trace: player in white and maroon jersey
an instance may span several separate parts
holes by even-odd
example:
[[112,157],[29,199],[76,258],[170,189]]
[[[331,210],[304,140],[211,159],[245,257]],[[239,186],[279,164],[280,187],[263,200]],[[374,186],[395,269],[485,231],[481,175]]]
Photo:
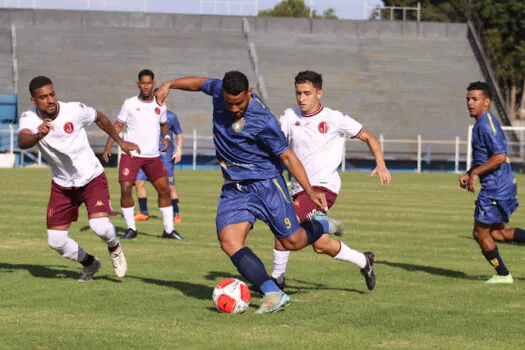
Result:
[[92,108],[77,102],[66,103],[57,101],[52,82],[48,77],[40,76],[32,79],[29,85],[31,100],[35,107],[21,114],[18,135],[18,144],[21,149],[31,148],[36,145],[50,166],[53,176],[47,212],[47,229],[49,246],[66,258],[79,262],[84,266],[79,281],[88,281],[93,279],[93,275],[101,268],[101,263],[97,258],[85,252],[68,234],[72,222],[77,221],[79,206],[84,202],[87,208],[90,228],[107,244],[115,272],[118,277],[124,277],[127,269],[127,263],[117,238],[115,228],[108,219],[108,212],[110,211],[108,183],[102,166],[90,146],[85,129],[90,124],[95,123],[119,144],[125,153],[140,149],[136,144],[122,141],[108,119],[101,113]]
[[[308,178],[314,189],[325,193],[328,208],[320,208],[311,201],[296,180],[292,178],[292,187],[291,192],[294,202],[295,211],[300,221],[308,220],[325,214],[328,209],[334,205],[341,187],[341,180],[337,170],[342,161],[345,138],[357,138],[367,144],[376,161],[376,168],[372,171],[371,176],[378,174],[381,184],[390,184],[391,176],[385,164],[381,148],[375,136],[364,129],[361,124],[349,116],[342,113],[323,106],[320,101],[323,94],[322,87],[322,76],[318,73],[311,71],[298,72],[295,78],[296,99],[298,107],[287,109],[280,118],[281,128],[287,139],[292,150],[302,163],[306,171]],[[336,259],[353,263],[359,266],[364,276],[369,290],[373,290],[375,286],[375,276],[373,268],[374,256],[371,252],[362,253],[352,249],[342,242],[334,240],[331,255]],[[290,253],[283,248],[280,242],[276,240],[274,252],[274,268],[272,276],[278,284],[284,286],[284,275]]]
[[[154,80],[154,72],[146,69],[139,72],[137,85],[140,91],[139,95],[125,100],[114,127],[118,133],[125,124],[127,129],[124,139],[139,145],[141,152],[134,152],[130,155],[122,155],[119,166],[119,181],[121,188],[121,204],[122,212],[128,228],[121,239],[133,239],[137,237],[132,190],[138,173],[141,168],[158,192],[158,205],[163,217],[164,227],[163,238],[182,240],[182,236],[174,230],[173,217],[173,209],[171,199],[171,192],[168,182],[167,171],[161,159],[158,143],[161,131],[164,138],[165,148],[161,151],[167,151],[170,139],[166,115],[166,107],[158,104],[154,98],[153,91],[156,84]],[[103,156],[106,163],[111,155],[112,138],[108,138]]]

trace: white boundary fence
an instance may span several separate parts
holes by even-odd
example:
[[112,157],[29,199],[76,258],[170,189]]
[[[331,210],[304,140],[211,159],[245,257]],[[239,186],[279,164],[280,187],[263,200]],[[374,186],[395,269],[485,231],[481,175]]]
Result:
[[[418,135],[413,139],[388,139],[381,133],[378,138],[381,147],[384,151],[386,160],[407,161],[416,161],[416,167],[414,171],[419,173],[422,172],[423,162],[442,161],[449,161],[454,160],[454,170],[457,174],[461,171],[460,166],[460,162],[469,162],[470,146],[466,152],[460,150],[467,147],[467,141],[461,141],[460,137],[456,137],[455,140],[430,140],[424,139],[422,135]],[[185,145],[182,152],[184,156],[192,155],[191,169],[198,169],[197,160],[199,156],[215,156],[215,150],[213,144],[213,137],[210,135],[200,135],[195,128],[191,134],[184,134]],[[20,153],[23,157],[27,156],[41,165],[41,156],[39,152],[28,150],[22,150],[15,147],[16,131],[11,124],[9,129],[0,130],[0,137],[3,141],[0,147],[0,152]],[[357,150],[357,146],[363,147],[362,141],[357,140],[348,140],[345,144],[344,156],[341,165],[341,171],[348,170],[348,159],[374,160],[368,149],[361,151]],[[101,131],[89,131],[88,135],[92,141],[93,147],[97,153],[101,153],[105,143],[105,134]],[[434,156],[429,150],[431,145],[438,145],[447,150],[441,152],[439,157]],[[415,152],[407,151],[401,152],[391,151],[397,145],[406,146],[410,148],[415,148]],[[120,149],[117,150],[118,158],[120,160]],[[97,142],[101,140],[104,140],[104,143]],[[94,138],[98,141],[93,142]]]

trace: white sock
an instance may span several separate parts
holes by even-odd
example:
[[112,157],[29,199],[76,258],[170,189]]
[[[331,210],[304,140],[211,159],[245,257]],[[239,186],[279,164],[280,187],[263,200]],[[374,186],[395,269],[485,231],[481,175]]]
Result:
[[122,206],[121,211],[122,209],[122,214],[125,220],[128,227],[128,228],[132,229],[136,231],[136,228],[134,216],[134,207],[124,208]]
[[338,260],[345,261],[353,263],[357,265],[362,269],[366,266],[366,258],[364,254],[349,247],[342,242],[340,242],[341,244],[341,248],[340,252],[333,258]]
[[163,218],[164,228],[167,234],[168,233],[172,233],[174,229],[173,216],[173,207],[170,205],[171,206],[159,208],[161,212]]
[[[47,229],[48,237],[48,243],[50,247],[55,250],[64,257],[74,261],[80,262],[85,258],[86,254],[79,246],[77,242],[70,238],[67,230],[53,230]],[[80,250],[81,254],[78,254]]]
[[276,279],[278,283],[282,283],[282,280],[286,271],[287,264],[289,260],[290,255],[290,251],[281,251],[274,249],[273,250],[273,268],[272,277]]
[[113,225],[110,221],[108,217],[98,217],[100,218],[89,219],[89,224],[91,229],[110,247],[114,247],[117,243],[117,239],[115,227]]

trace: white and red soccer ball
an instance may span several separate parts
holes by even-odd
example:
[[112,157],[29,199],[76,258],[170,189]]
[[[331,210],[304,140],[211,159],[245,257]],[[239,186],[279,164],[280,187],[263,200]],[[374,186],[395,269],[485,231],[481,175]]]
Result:
[[219,282],[216,286],[213,292],[213,301],[216,307],[219,312],[236,314],[235,313],[243,313],[249,306],[251,298],[250,290],[246,284],[239,280],[234,278],[228,278]]

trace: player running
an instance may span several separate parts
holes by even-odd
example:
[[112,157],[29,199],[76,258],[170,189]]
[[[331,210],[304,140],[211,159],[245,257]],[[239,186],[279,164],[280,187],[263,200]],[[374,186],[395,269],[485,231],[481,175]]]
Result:
[[[168,110],[166,114],[169,131],[167,137],[160,136],[160,143],[159,152],[164,148],[164,138],[168,138],[169,142],[168,150],[161,153],[162,162],[167,170],[168,178],[168,182],[170,189],[171,200],[173,209],[173,218],[175,223],[182,223],[179,212],[179,200],[175,185],[174,168],[174,164],[180,163],[183,143],[183,136],[179,121],[176,114]],[[142,169],[140,169],[136,179],[135,184],[140,210],[135,216],[135,221],[144,221],[149,219],[149,215],[147,203],[147,194],[145,186],[145,182],[148,178]],[[174,154],[174,146],[172,138],[172,134],[176,135],[177,141],[177,149]]]
[[[377,165],[370,175],[379,175],[381,184],[391,184],[391,175],[385,164],[381,148],[375,136],[363,128],[361,124],[349,116],[342,113],[323,106],[320,100],[323,94],[322,86],[323,80],[321,74],[311,71],[302,71],[295,76],[295,84],[297,107],[287,109],[280,118],[281,128],[292,150],[303,164],[309,180],[315,190],[322,192],[326,195],[328,209],[334,205],[341,187],[341,180],[337,170],[342,160],[345,142],[345,138],[356,138],[366,143],[375,159]],[[361,253],[349,247],[344,243],[339,241],[337,247],[328,254],[338,260],[349,262],[358,266],[365,279],[368,289],[372,291],[375,287],[376,279],[373,267],[374,257],[372,252]],[[313,202],[309,197],[296,179],[292,177],[291,186],[291,192],[296,214],[301,221],[310,219],[325,215],[326,210]],[[273,259],[273,269],[272,276],[280,287],[284,288],[285,273],[290,254],[276,238]],[[314,250],[319,253],[325,253],[316,247],[323,244],[324,237],[313,245]]]
[[84,266],[78,281],[90,281],[102,265],[99,260],[82,249],[68,234],[72,222],[78,219],[79,206],[84,203],[87,208],[90,228],[107,244],[115,273],[119,277],[124,277],[127,270],[127,262],[117,237],[115,228],[108,218],[108,212],[110,211],[108,183],[102,165],[95,155],[89,143],[85,128],[94,123],[116,141],[127,156],[132,151],[140,152],[139,147],[133,143],[122,141],[106,116],[92,108],[77,102],[66,103],[57,101],[56,94],[51,80],[43,75],[32,79],[29,85],[31,100],[35,107],[23,113],[20,118],[18,137],[18,144],[21,149],[31,148],[36,145],[50,166],[52,174],[51,192],[47,209],[47,229],[49,246],[64,257],[80,263]]
[[[163,152],[168,149],[169,139],[169,133],[166,115],[166,107],[157,104],[153,94],[153,90],[156,84],[154,80],[154,72],[146,69],[139,72],[137,85],[140,91],[139,95],[126,100],[123,105],[115,123],[116,132],[120,132],[123,126],[127,125],[127,131],[124,138],[139,145],[142,153],[132,152],[131,156],[126,154],[122,155],[119,166],[119,181],[121,188],[121,205],[122,213],[128,227],[121,239],[134,239],[138,236],[134,215],[134,202],[132,194],[132,189],[138,173],[139,169],[143,169],[158,193],[158,205],[163,217],[164,231],[161,238],[176,239],[180,240],[183,238],[174,230],[173,217],[173,208],[171,203],[170,190],[168,183],[167,171],[162,162],[159,150],[158,142],[162,129],[162,136],[164,144]],[[103,156],[104,160],[108,162],[113,142],[113,138],[108,138]]]
[[[217,156],[223,173],[224,183],[217,208],[216,224],[218,236],[222,250],[227,254],[242,276],[264,293],[261,306],[256,312],[260,314],[278,311],[287,306],[291,298],[279,288],[267,273],[262,262],[245,243],[248,234],[257,219],[263,220],[287,250],[298,250],[315,243],[326,233],[341,234],[339,223],[327,216],[309,221],[298,223],[291,199],[282,175],[282,163],[284,163],[314,203],[324,208],[328,205],[323,193],[315,191],[310,184],[302,164],[290,149],[277,120],[268,108],[251,89],[245,75],[237,71],[231,71],[226,73],[222,80],[199,77],[187,77],[164,83],[156,93],[158,103],[164,104],[171,88],[189,91],[201,91],[213,97],[213,133]],[[335,240],[327,239],[324,248],[327,252],[340,244]]]

